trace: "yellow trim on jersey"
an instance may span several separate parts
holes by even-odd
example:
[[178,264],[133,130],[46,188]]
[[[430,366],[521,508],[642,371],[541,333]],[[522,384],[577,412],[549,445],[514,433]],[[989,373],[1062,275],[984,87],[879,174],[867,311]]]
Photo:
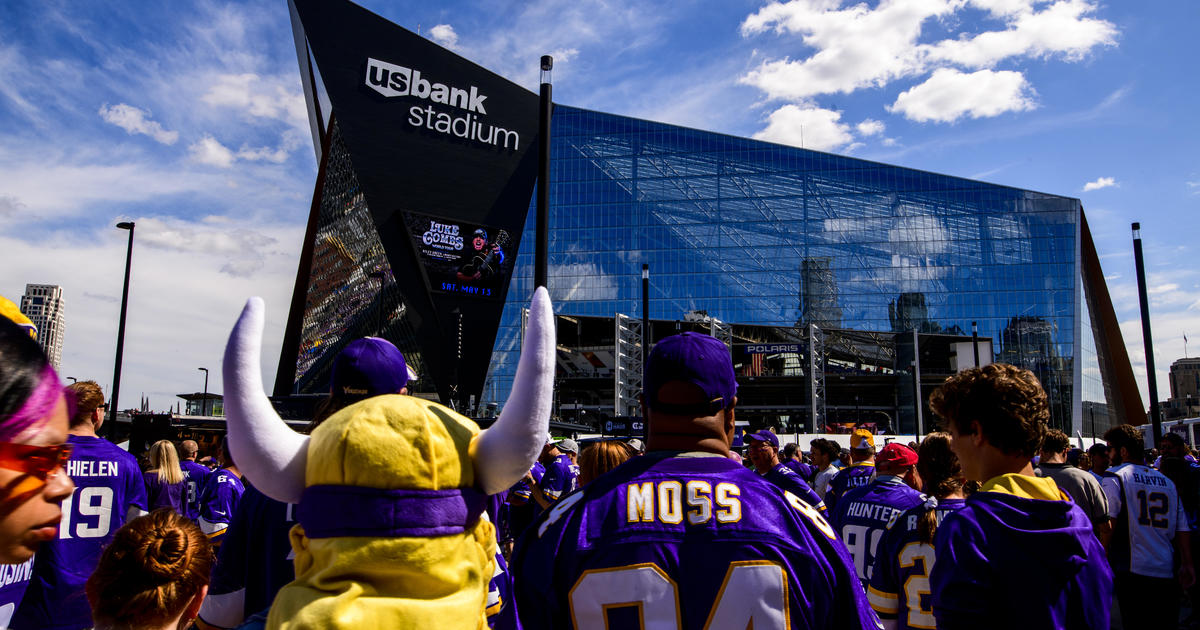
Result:
[[1030,499],[1059,501],[1061,500],[1070,501],[1070,497],[1060,490],[1052,478],[1036,477],[1014,473],[1008,473],[993,478],[984,483],[980,489],[981,492],[999,492]]
[[899,594],[887,593],[878,590],[872,586],[868,586],[867,592],[868,600],[872,608],[878,613],[882,615],[897,615],[899,612]]
[[853,463],[846,467],[847,468],[859,466],[865,466],[874,467],[876,462],[868,460],[859,462]]

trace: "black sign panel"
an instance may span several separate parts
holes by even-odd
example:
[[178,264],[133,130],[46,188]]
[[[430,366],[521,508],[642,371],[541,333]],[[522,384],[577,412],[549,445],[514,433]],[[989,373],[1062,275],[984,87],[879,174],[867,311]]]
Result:
[[[482,390],[537,172],[538,116],[538,95],[346,0],[291,0],[331,104],[332,115],[350,154],[359,183],[409,311],[406,315],[417,331],[423,355],[443,398],[464,400]],[[415,217],[456,224],[468,246],[476,229],[485,230],[490,244],[505,234],[504,263],[497,267],[494,258],[472,266],[473,258],[450,261],[412,237]],[[460,271],[468,281],[458,281]]]
[[511,251],[511,237],[507,230],[425,215],[410,213],[408,217],[409,230],[418,252],[431,291],[482,298],[498,299],[511,276],[514,260]]

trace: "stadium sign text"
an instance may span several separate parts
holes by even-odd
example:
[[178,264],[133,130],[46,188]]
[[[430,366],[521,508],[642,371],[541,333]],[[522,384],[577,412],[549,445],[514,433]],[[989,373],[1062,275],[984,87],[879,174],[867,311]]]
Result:
[[483,122],[480,117],[488,115],[484,103],[488,97],[480,93],[476,85],[465,89],[431,81],[422,75],[421,71],[368,57],[365,85],[385,97],[409,97],[430,101],[435,104],[454,107],[466,112],[455,117],[454,112],[441,111],[432,105],[410,106],[407,120],[410,125],[491,145],[518,150],[520,139],[517,132]]
[[762,354],[785,353],[785,352],[796,353],[800,351],[799,344],[753,344],[745,346],[747,354]]

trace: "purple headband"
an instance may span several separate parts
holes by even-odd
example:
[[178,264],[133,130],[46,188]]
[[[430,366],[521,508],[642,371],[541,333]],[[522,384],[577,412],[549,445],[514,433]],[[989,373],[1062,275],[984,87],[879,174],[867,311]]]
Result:
[[53,410],[63,392],[63,387],[53,367],[48,364],[41,372],[38,383],[31,394],[16,412],[0,420],[0,442],[14,442],[41,426]]
[[339,485],[318,485],[305,488],[296,514],[308,538],[359,537],[422,537],[461,534],[476,523],[484,509],[487,497],[476,489],[421,490],[399,489],[388,490]]

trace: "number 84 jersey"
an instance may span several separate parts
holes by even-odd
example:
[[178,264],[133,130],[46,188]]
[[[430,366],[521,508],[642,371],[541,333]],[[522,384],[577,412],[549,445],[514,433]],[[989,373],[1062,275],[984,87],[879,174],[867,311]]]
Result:
[[724,457],[651,455],[634,458],[559,502],[528,529],[513,557],[518,610],[525,629],[556,628],[603,629],[753,628],[762,630],[882,627],[867,602],[847,552],[823,517],[805,502]]
[[1109,558],[1115,572],[1128,572],[1149,577],[1170,578],[1174,576],[1172,565],[1173,550],[1172,541],[1178,531],[1188,531],[1189,527],[1183,507],[1173,482],[1157,471],[1144,465],[1125,463],[1107,471],[1101,483],[1108,502],[1109,517],[1115,520]]

